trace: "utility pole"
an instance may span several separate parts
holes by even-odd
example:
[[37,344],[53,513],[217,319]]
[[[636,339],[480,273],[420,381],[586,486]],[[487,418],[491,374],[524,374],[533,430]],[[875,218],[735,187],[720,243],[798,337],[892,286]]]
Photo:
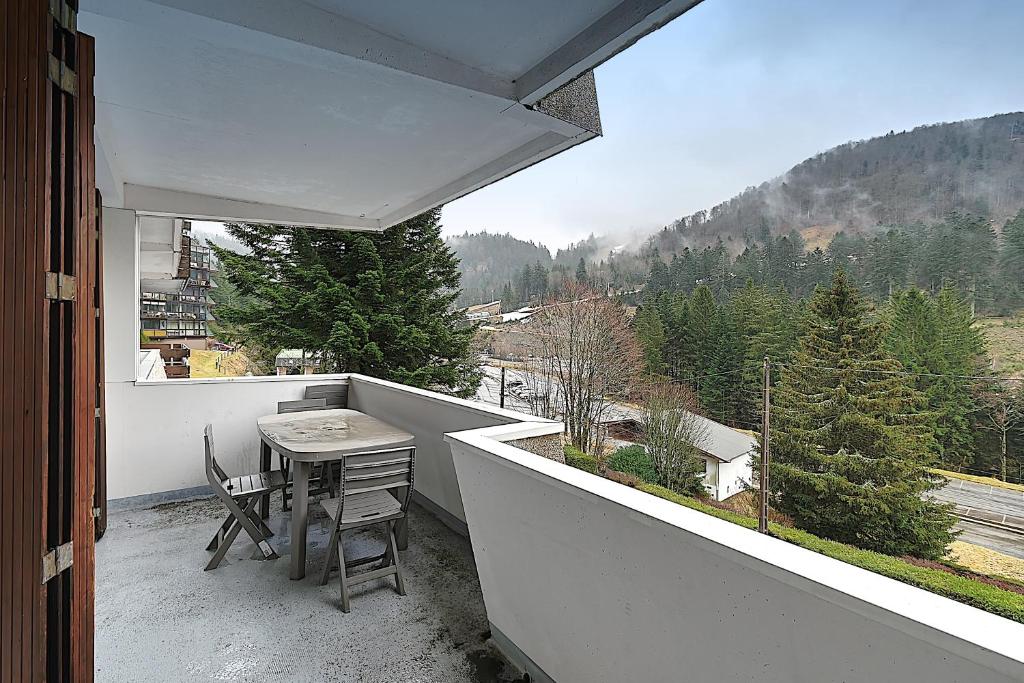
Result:
[[765,356],[763,362],[763,406],[762,429],[762,451],[760,465],[758,532],[768,534],[768,497],[770,453],[770,367],[769,358]]
[[503,408],[505,407],[505,380],[506,370],[505,366],[501,366],[500,373],[500,390],[499,394],[500,400],[500,407]]

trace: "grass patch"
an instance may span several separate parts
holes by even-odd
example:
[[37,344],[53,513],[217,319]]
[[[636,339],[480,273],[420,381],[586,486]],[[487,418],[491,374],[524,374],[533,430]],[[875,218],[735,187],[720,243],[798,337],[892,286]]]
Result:
[[581,451],[570,444],[564,444],[563,451],[566,464],[578,469],[594,474],[598,474],[598,462],[596,458]]
[[[773,536],[810,550],[987,611],[1024,624],[1024,596],[939,569],[918,566],[898,558],[860,549],[841,543],[821,538],[804,531],[770,523],[769,530]],[[672,502],[751,529],[756,529],[758,520],[728,510],[724,510],[653,484],[641,483],[637,489]]]
[[[238,351],[228,354],[211,350],[192,350],[189,357],[190,377],[195,378],[212,378],[236,376],[245,376],[249,369],[249,362],[243,353]],[[220,359],[220,368],[216,367],[218,359]]]
[[972,571],[991,576],[1004,578],[1020,583],[1024,583],[1024,560],[976,545],[960,541],[955,541],[951,544],[948,559]]
[[980,476],[933,468],[929,471],[947,478],[959,479],[976,483],[1020,492],[1024,492],[1024,485],[1007,482],[1002,481],[993,477]]
[[639,444],[617,448],[607,459],[606,465],[613,470],[632,475],[648,483],[658,483],[658,476],[653,461],[644,446]]

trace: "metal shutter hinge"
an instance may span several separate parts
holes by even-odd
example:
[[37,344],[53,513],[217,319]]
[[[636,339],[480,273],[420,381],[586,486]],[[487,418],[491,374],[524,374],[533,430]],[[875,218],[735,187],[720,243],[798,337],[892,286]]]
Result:
[[74,301],[76,298],[76,278],[63,273],[47,272],[46,276],[45,295],[47,299],[59,301]]
[[70,69],[65,63],[52,54],[49,54],[48,73],[49,79],[55,83],[60,89],[73,96],[76,95],[77,76],[74,70]]
[[95,519],[97,519],[101,517],[101,508],[99,507],[94,507],[92,511],[94,520]]
[[52,550],[42,557],[42,583],[44,584],[73,565],[73,542],[70,541]]

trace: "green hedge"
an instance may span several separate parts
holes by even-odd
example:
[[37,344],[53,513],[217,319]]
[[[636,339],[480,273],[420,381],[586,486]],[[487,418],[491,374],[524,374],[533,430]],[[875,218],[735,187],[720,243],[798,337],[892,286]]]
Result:
[[565,444],[563,450],[566,464],[578,469],[591,473],[596,474],[598,470],[598,463],[597,459],[590,455],[584,453],[570,444]]
[[[898,558],[860,549],[841,543],[821,538],[804,531],[771,523],[768,527],[772,535],[802,547],[900,581],[1019,622],[1024,623],[1024,595],[1005,590],[941,570],[917,566]],[[639,490],[739,525],[753,529],[757,527],[756,519],[711,506],[656,485],[644,483],[639,486]]]
[[619,448],[608,457],[607,466],[614,470],[632,475],[646,482],[654,484],[658,484],[658,476],[652,459],[643,445],[632,445]]

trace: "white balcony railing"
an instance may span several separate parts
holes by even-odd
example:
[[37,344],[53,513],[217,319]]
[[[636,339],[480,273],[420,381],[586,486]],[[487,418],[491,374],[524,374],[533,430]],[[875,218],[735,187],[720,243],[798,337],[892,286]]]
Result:
[[392,422],[417,437],[416,499],[454,528],[469,531],[492,636],[507,656],[542,681],[706,680],[721,681],[898,681],[995,683],[1024,680],[1024,626],[523,451],[505,441],[561,432],[560,424],[355,374],[107,383],[108,485],[112,499],[202,486],[202,426],[214,422],[226,470],[252,470],[259,460],[255,418],[274,411],[276,402],[301,397],[305,385],[333,381],[350,382],[350,406]]

